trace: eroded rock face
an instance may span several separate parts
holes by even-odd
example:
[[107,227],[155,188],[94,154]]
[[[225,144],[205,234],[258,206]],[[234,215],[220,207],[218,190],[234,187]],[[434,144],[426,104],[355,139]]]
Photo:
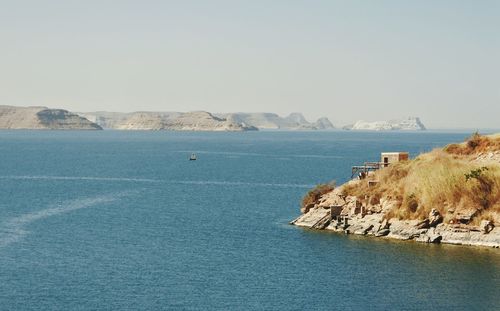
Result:
[[72,130],[101,130],[101,127],[85,118],[77,115],[66,110],[58,109],[50,109],[46,107],[26,107],[0,106],[0,128],[5,129],[37,129]]
[[435,227],[439,224],[443,222],[443,218],[439,212],[438,210],[434,209],[433,208],[429,214],[429,227]]
[[478,154],[476,158],[474,160],[475,162],[484,163],[493,162],[500,163],[500,151],[489,151],[491,152],[486,152]]
[[234,121],[234,120],[216,117],[210,113],[202,111],[194,111],[196,112],[178,113],[144,112],[138,112],[127,114],[103,114],[99,117],[95,118],[110,128],[124,130],[162,130],[185,131],[231,131],[235,132],[242,131],[257,130],[256,128],[240,123]]
[[476,208],[470,208],[466,209],[462,209],[454,213],[455,217],[455,221],[460,223],[467,224],[471,221],[473,217],[477,215],[478,211]]
[[424,243],[442,243],[493,247],[500,248],[500,229],[495,227],[491,221],[482,221],[479,228],[464,224],[443,224],[443,217],[437,209],[433,209],[425,220],[399,220],[395,218],[390,219],[386,218],[387,213],[397,206],[397,201],[389,198],[381,198],[380,203],[375,206],[365,206],[367,200],[361,201],[354,197],[341,195],[342,190],[338,188],[322,196],[316,203],[306,207],[308,211],[296,219],[293,224],[314,229],[322,229],[349,234],[370,235],[377,237],[404,240],[411,240]]
[[368,122],[363,120],[360,120],[353,124],[344,126],[343,129],[350,130],[370,130],[374,131],[397,130],[426,130],[426,128],[418,117],[408,117],[410,118],[396,120]]

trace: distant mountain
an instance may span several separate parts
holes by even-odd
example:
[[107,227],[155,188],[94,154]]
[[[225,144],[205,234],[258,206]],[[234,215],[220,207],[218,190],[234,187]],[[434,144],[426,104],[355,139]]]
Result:
[[185,113],[179,112],[134,112],[130,113],[110,112],[101,112],[96,112],[78,113],[82,116],[98,124],[106,129],[155,130],[183,130],[206,131],[243,131],[263,129],[300,130],[317,130],[334,129],[333,124],[326,118],[321,118],[313,123],[308,122],[301,113],[293,113],[286,117],[282,117],[273,113],[225,113],[213,114],[206,112],[189,112]]
[[335,128],[328,118],[324,117],[323,117],[321,118],[320,118],[315,122],[312,125],[313,127],[321,130],[328,129],[333,129]]
[[50,109],[46,107],[26,107],[4,106],[0,106],[0,129],[42,129],[81,130],[101,130],[101,127],[85,118],[77,115],[66,110],[58,109]]
[[369,130],[373,131],[396,130],[412,130],[416,131],[421,130],[426,130],[426,128],[418,117],[410,117],[406,119],[383,121],[379,121],[369,122],[361,120],[351,125],[344,126],[343,129],[350,130]]
[[106,129],[129,130],[164,130],[187,131],[242,131],[257,130],[257,128],[240,123],[230,119],[222,118],[215,116],[208,112],[200,111],[183,113],[179,112],[134,112],[130,113],[110,112],[96,112],[80,113],[80,115],[92,120],[101,126]]
[[255,127],[259,129],[289,130],[320,130],[333,129],[334,127],[332,123],[326,118],[321,118],[313,123],[308,122],[301,113],[292,113],[286,117],[281,117],[274,113],[225,113],[223,114],[218,114],[218,116],[232,120],[236,122]]

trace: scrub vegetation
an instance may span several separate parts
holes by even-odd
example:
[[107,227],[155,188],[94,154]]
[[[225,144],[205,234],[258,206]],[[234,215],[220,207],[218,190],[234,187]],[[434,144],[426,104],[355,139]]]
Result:
[[318,185],[307,193],[303,198],[301,203],[301,207],[302,209],[306,208],[311,205],[315,204],[323,195],[330,192],[334,190],[336,185],[335,181],[333,181],[327,184],[320,184]]
[[[387,216],[402,219],[425,219],[433,208],[437,209],[445,218],[446,222],[452,222],[464,215],[470,215],[470,224],[477,224],[484,219],[492,220],[496,225],[500,224],[500,160],[493,156],[500,155],[500,135],[484,136],[474,133],[465,143],[449,145],[442,149],[437,149],[419,156],[412,160],[397,163],[371,174],[367,179],[378,182],[369,184],[364,180],[349,183],[343,186],[343,194],[356,196],[360,201],[370,197],[370,203],[374,204],[383,197],[395,200],[398,204]],[[490,157],[480,158],[483,154],[494,154]]]

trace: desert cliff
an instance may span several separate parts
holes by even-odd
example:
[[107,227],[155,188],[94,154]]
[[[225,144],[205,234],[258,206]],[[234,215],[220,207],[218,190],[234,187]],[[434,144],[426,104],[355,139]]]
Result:
[[72,113],[66,110],[58,109],[50,109],[46,107],[26,107],[0,106],[0,129],[38,129],[83,130],[101,130],[101,127],[85,118]]

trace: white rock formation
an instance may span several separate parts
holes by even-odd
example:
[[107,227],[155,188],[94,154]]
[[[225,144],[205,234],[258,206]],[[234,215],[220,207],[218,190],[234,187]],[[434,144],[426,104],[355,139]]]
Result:
[[130,113],[108,112],[99,112],[81,113],[81,115],[93,120],[104,128],[124,130],[165,130],[188,131],[241,131],[256,130],[256,128],[237,122],[235,120],[217,117],[208,112],[200,111],[183,113],[177,112],[136,112]]
[[334,127],[332,123],[326,118],[321,118],[317,121],[313,123],[308,122],[301,113],[292,113],[286,117],[281,117],[274,113],[228,113],[224,114],[219,114],[219,116],[233,120],[251,126],[257,127],[258,129],[287,130],[320,130],[333,129]]
[[308,122],[301,113],[293,113],[286,117],[282,117],[273,113],[231,113],[211,114],[207,112],[189,112],[185,113],[177,112],[135,112],[131,113],[109,112],[87,112],[89,113],[78,113],[106,129],[156,130],[183,130],[206,131],[242,131],[262,129],[285,130],[325,130],[334,128],[333,124],[326,118],[321,118],[313,123]]
[[99,130],[103,128],[85,118],[72,113],[66,110],[58,109],[50,109],[46,107],[27,107],[5,106],[0,106],[0,129],[52,129],[75,130]]
[[319,129],[319,130],[330,129],[334,129],[334,125],[332,124],[328,118],[324,117],[323,118],[319,118],[317,121],[312,124],[313,127]]
[[380,121],[369,122],[361,120],[356,122],[355,124],[344,126],[343,129],[350,130],[368,130],[372,131],[395,130],[411,130],[415,131],[420,130],[426,130],[426,128],[418,117],[408,117],[410,118],[398,120]]

